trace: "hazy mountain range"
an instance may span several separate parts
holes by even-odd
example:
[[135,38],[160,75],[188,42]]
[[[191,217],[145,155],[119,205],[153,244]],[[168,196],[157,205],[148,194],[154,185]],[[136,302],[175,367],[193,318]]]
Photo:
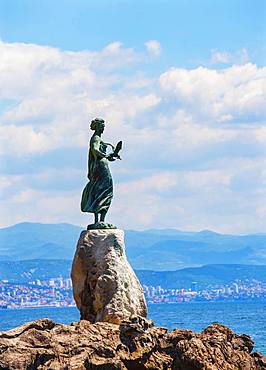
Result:
[[[225,285],[230,283],[237,279],[242,280],[248,279],[249,280],[254,279],[262,282],[266,282],[266,266],[244,265],[235,264],[229,265],[230,264],[223,265],[209,265],[198,267],[181,269],[176,271],[163,271],[135,270],[142,284],[157,286],[159,285],[165,288],[172,288],[177,289],[186,288],[190,288],[193,281],[197,281],[199,288],[203,288],[209,285]],[[57,277],[60,275],[64,278],[70,278],[71,260],[44,260],[29,260],[22,261],[0,261],[0,280],[7,280],[14,283],[27,283],[37,279],[44,280],[48,280],[52,277]]]
[[[126,253],[134,269],[141,270],[175,270],[187,267],[193,267],[211,264],[235,264],[258,265],[266,265],[266,234],[243,235],[239,236],[219,234],[211,231],[191,232],[184,232],[170,229],[154,230],[142,231],[125,230]],[[72,260],[78,238],[82,228],[69,224],[22,223],[9,227],[0,229],[0,261],[14,261],[34,259],[49,259]]]

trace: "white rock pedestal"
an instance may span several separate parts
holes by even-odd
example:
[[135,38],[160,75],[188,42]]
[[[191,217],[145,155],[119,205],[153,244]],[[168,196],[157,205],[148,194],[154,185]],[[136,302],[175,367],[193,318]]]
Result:
[[133,270],[127,260],[125,253],[124,236],[124,231],[117,229],[93,230],[83,231],[80,236],[73,261],[71,274],[74,298],[80,312],[81,318],[93,322],[103,321],[118,324],[122,321],[132,316],[138,315],[146,318],[147,310],[143,290]]

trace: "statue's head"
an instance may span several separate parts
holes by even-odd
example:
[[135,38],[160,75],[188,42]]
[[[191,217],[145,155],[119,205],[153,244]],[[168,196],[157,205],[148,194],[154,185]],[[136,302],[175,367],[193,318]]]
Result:
[[103,119],[99,118],[94,118],[96,119],[92,120],[90,126],[91,130],[97,131],[99,133],[103,133],[105,126],[104,122],[106,122]]

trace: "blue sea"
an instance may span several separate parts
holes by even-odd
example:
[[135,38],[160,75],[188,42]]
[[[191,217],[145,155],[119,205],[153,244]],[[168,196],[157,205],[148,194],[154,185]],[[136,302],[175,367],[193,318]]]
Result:
[[[211,323],[216,322],[229,326],[234,331],[239,334],[249,334],[255,343],[255,350],[259,351],[266,354],[266,303],[237,303],[233,302],[219,303],[209,302],[207,303],[193,303],[171,304],[150,304],[148,308],[149,312],[149,318],[153,320],[156,326],[162,326],[170,329],[179,328],[190,329],[194,331],[199,332]],[[26,322],[45,317],[49,317],[56,322],[61,323],[69,323],[79,320],[79,312],[75,307],[61,308],[56,307],[50,308],[11,309],[0,309],[0,330],[7,330]]]

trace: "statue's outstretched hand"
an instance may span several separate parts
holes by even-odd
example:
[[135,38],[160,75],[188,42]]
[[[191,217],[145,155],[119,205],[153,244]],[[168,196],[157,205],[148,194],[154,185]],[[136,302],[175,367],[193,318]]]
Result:
[[122,148],[122,141],[119,141],[114,150],[112,154],[112,157],[118,159],[122,160],[121,159],[121,158],[119,154],[119,153]]

